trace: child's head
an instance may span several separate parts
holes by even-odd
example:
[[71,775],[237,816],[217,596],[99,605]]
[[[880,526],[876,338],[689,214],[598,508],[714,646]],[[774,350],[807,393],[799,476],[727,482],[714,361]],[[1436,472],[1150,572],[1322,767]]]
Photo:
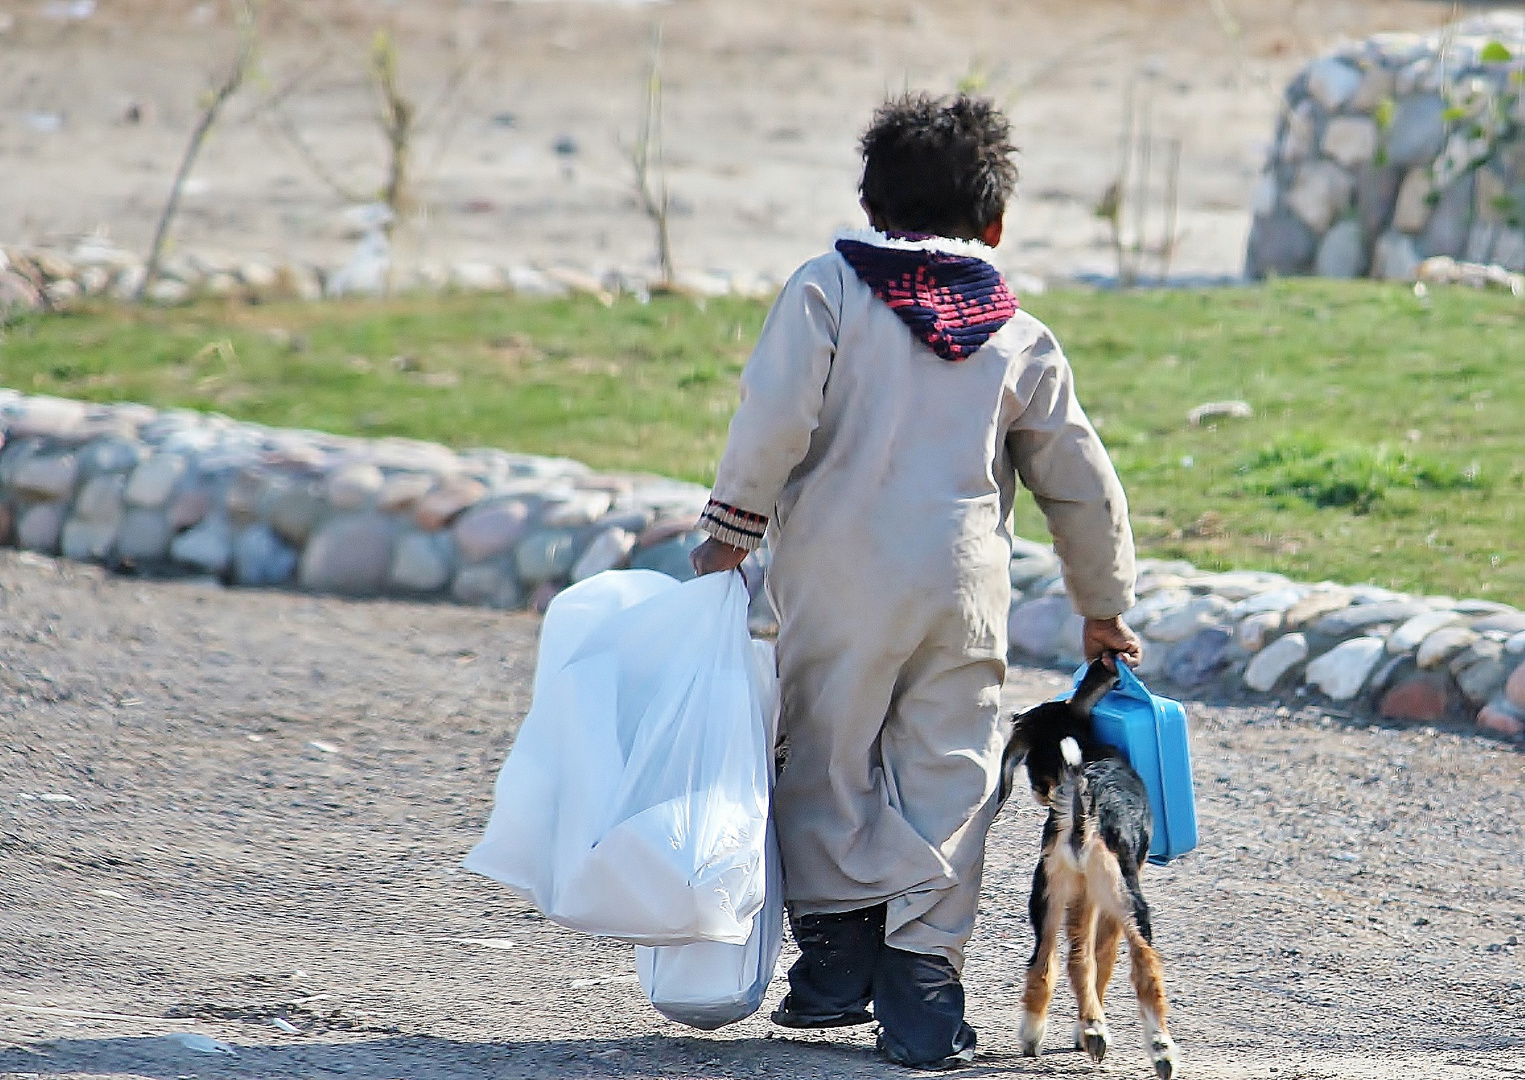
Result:
[[952,98],[935,98],[923,93],[904,96],[881,105],[859,143],[865,163],[860,188],[862,203],[876,228],[973,239],[986,237],[1001,220],[1017,179],[1008,120],[990,100],[960,94]]

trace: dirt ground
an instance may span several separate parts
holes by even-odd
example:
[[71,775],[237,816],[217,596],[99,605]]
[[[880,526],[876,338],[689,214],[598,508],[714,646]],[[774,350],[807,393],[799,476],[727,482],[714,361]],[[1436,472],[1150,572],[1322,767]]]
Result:
[[[709,1036],[665,1022],[640,997],[629,948],[560,931],[494,884],[457,869],[490,810],[491,784],[527,705],[537,623],[532,617],[442,606],[354,602],[114,577],[90,568],[5,551],[0,562],[0,1076],[201,1080],[346,1076],[358,1080],[472,1080],[489,1077],[905,1076],[875,1059],[868,1028],[826,1036],[785,1034],[764,1019],[784,988],[776,979],[763,1015]],[[1195,855],[1146,874],[1188,1076],[1309,1080],[1525,1077],[1525,970],[1517,942],[1525,930],[1525,797],[1520,752],[1464,733],[1376,728],[1302,712],[1191,703],[1203,845]],[[1041,818],[1037,809],[1012,804],[993,829],[985,899],[965,978],[982,1051],[970,1074],[1088,1075],[1097,1071],[1058,1039],[1039,1061],[1022,1060],[1016,1043],[1020,971],[1031,944],[1024,906]],[[1115,1046],[1106,1074],[1150,1077],[1125,979],[1112,999]],[[1051,694],[1061,683],[1053,672],[1014,670],[1008,696],[1013,707]],[[194,1051],[183,1036],[218,1039],[238,1056]],[[1053,1030],[1067,1032],[1072,1005],[1061,990]]]
[[[1093,208],[1117,173],[1127,87],[1151,103],[1157,211],[1162,205],[1168,140],[1183,143],[1178,274],[1227,275],[1241,271],[1251,191],[1273,131],[1280,89],[1304,61],[1342,39],[1383,29],[1434,30],[1454,8],[1437,0],[836,0],[466,3],[447,0],[265,0],[258,74],[231,104],[193,176],[176,238],[184,249],[343,263],[341,213],[352,199],[370,199],[382,184],[385,155],[366,63],[374,31],[388,26],[399,44],[403,89],[420,113],[412,154],[423,215],[401,234],[403,264],[462,259],[639,270],[652,264],[651,229],[636,208],[625,149],[637,136],[652,26],[663,27],[664,118],[679,269],[782,278],[842,225],[857,224],[855,136],[882,95],[908,87],[947,91],[965,82],[1008,103],[1018,132],[1024,178],[1000,257],[1007,268],[1042,275],[1111,274],[1116,268]],[[231,0],[0,0],[0,242],[56,242],[97,231],[139,252],[145,249],[204,90],[220,80],[235,47]],[[1147,228],[1156,240],[1165,226],[1157,213]],[[1455,4],[1466,12],[1498,5]]]

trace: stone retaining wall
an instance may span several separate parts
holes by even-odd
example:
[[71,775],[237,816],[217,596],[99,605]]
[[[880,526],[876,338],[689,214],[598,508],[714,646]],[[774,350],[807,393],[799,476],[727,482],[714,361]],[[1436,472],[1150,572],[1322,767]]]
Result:
[[1254,223],[1248,246],[1246,274],[1255,279],[1273,273],[1414,280],[1424,259],[1440,257],[1525,271],[1525,15],[1502,13],[1468,20],[1440,35],[1383,34],[1344,46],[1308,65],[1288,88],[1275,142],[1254,201]]
[[[0,390],[0,544],[148,573],[199,575],[233,585],[294,588],[356,596],[393,596],[540,610],[565,585],[609,568],[635,566],[691,577],[687,554],[704,538],[694,527],[709,493],[701,486],[645,476],[598,475],[576,462],[391,439],[363,440],[232,422],[219,416],[130,405],[97,406]],[[1260,694],[1316,695],[1340,703],[1366,704],[1388,717],[1427,722],[1464,717],[1506,738],[1525,735],[1525,612],[1490,602],[1402,596],[1370,586],[1301,585],[1265,572],[1205,574],[1184,563],[1144,562],[1138,582],[1139,603],[1126,617],[1147,640],[1144,677],[1186,689],[1234,683]],[[1014,652],[1047,663],[1079,665],[1081,622],[1070,606],[1052,549],[1019,539],[1011,569],[1014,596],[1009,626]],[[753,631],[771,633],[777,625],[760,586],[768,563],[766,550],[749,558]]]
[[[1378,587],[1295,583],[1280,575],[1258,572],[1205,573],[1186,562],[1140,562],[1136,605],[1124,618],[1146,642],[1141,677],[1185,689],[1239,687],[1254,694],[1323,699],[1347,708],[1368,709],[1386,718],[1413,722],[1474,721],[1479,728],[1510,739],[1525,736],[1525,612],[1496,602],[1398,594]],[[1072,667],[1081,664],[1081,620],[1070,607],[1052,549],[1020,540],[1011,570],[1014,593],[1009,628],[1013,651],[1033,659]]]
[[486,450],[457,453],[438,445],[394,439],[361,440],[239,423],[214,415],[127,405],[99,406],[0,390],[0,541],[28,550],[148,572],[207,575],[237,586],[287,586],[344,595],[440,598],[504,608],[542,607],[559,587],[614,566],[642,566],[680,575],[687,573],[687,552],[703,538],[693,528],[709,494],[704,487],[653,477],[596,475],[580,463]]

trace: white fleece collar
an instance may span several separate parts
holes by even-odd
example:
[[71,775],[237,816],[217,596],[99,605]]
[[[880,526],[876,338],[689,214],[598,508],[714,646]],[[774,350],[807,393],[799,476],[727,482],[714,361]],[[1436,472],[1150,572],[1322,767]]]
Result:
[[846,240],[882,248],[912,251],[927,251],[957,256],[971,257],[990,263],[994,262],[995,250],[982,242],[978,241],[936,236],[915,240],[893,237],[872,228],[840,229],[833,237],[833,247],[837,241]]

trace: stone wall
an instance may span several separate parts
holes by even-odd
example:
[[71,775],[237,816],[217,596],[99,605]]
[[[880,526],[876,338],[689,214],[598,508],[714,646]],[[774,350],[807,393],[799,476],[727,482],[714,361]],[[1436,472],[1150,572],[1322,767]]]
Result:
[[158,411],[134,405],[97,406],[0,390],[0,541],[24,549],[149,573],[204,575],[232,585],[298,588],[334,594],[442,599],[506,608],[543,607],[558,588],[613,566],[643,566],[685,576],[688,552],[702,537],[693,528],[709,494],[704,487],[653,477],[596,475],[580,463],[486,450],[457,453],[441,446],[398,439],[358,440],[302,431],[271,429],[189,411]]
[[[97,406],[0,390],[0,543],[137,572],[201,576],[229,585],[293,588],[354,596],[391,596],[540,611],[563,586],[609,568],[635,566],[689,578],[688,552],[704,538],[694,528],[709,493],[701,486],[645,476],[598,475],[576,462],[391,439],[363,440],[239,423],[214,415],[129,405]],[[1491,602],[1403,596],[1370,586],[1302,585],[1265,572],[1205,574],[1186,564],[1147,562],[1141,565],[1138,605],[1125,617],[1146,638],[1145,678],[1185,689],[1238,685],[1255,694],[1306,696],[1371,707],[1386,716],[1424,722],[1463,718],[1506,738],[1525,735],[1525,612]],[[1013,652],[1048,664],[1079,665],[1081,620],[1072,611],[1053,550],[1019,539],[1011,569],[1013,597],[1010,625]],[[766,550],[749,558],[753,632],[772,633],[777,625],[761,586],[768,561]]]
[[1423,259],[1442,257],[1525,272],[1525,14],[1496,14],[1465,21],[1440,35],[1386,34],[1346,45],[1308,65],[1286,90],[1284,108],[1266,169],[1256,192],[1246,266],[1247,276],[1318,274],[1337,278],[1370,277],[1414,281]]
[[[1142,678],[1186,689],[1240,689],[1251,694],[1330,701],[1343,709],[1370,710],[1386,718],[1412,722],[1462,721],[1507,738],[1525,737],[1525,611],[1489,601],[1413,596],[1365,585],[1299,584],[1279,575],[1259,572],[1205,573],[1184,562],[1143,561],[1139,566],[1137,605],[1123,617],[1145,640]],[[1081,619],[1071,610],[1053,551],[1021,540],[1011,570],[1014,593],[1009,628],[1013,651],[1033,659],[1068,666],[1081,664]]]

